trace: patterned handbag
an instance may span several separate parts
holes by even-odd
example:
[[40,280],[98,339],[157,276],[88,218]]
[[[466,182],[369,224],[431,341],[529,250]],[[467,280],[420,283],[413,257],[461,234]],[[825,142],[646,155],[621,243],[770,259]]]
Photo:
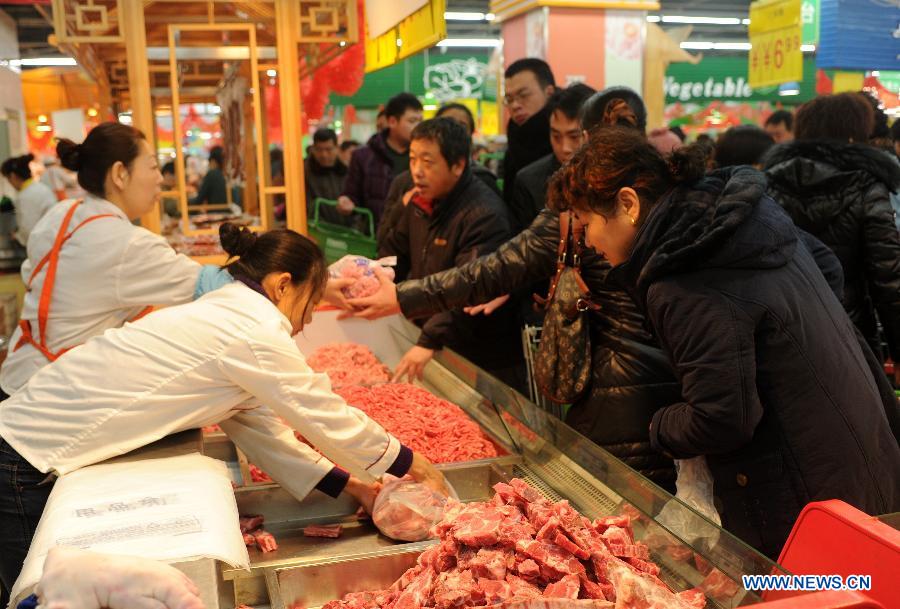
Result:
[[[535,296],[535,301],[545,309],[541,338],[535,358],[534,374],[537,387],[547,399],[555,403],[568,404],[573,402],[584,393],[589,384],[591,375],[591,347],[587,311],[599,308],[590,300],[590,292],[580,274],[579,269],[581,255],[580,232],[573,229],[571,211],[560,214],[560,239],[558,249],[557,270],[546,299]],[[572,243],[572,266],[567,265],[568,245]]]

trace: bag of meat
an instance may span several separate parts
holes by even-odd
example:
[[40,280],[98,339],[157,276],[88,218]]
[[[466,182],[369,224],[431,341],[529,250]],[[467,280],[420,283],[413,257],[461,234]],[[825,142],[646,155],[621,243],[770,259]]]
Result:
[[396,257],[383,258],[376,261],[360,256],[348,255],[343,257],[329,266],[329,277],[334,278],[352,278],[357,280],[352,284],[342,289],[343,294],[348,298],[360,298],[370,296],[377,292],[379,285],[379,281],[375,274],[375,266],[380,267],[392,281],[396,275],[392,267],[396,265]]
[[[431,528],[443,518],[448,499],[430,488],[407,477],[401,478],[385,475],[383,487],[375,499],[372,515],[374,523],[383,534],[393,539],[403,541],[420,541],[431,537]],[[452,498],[456,499],[456,494],[451,490]]]
[[[690,545],[702,539],[712,547],[718,540],[721,524],[721,520],[714,504],[714,481],[704,456],[674,461],[677,475],[676,482],[676,498],[681,501],[671,501],[664,506],[656,518],[657,522]],[[685,509],[682,503],[690,507],[693,511]],[[697,513],[706,518],[698,518]]]

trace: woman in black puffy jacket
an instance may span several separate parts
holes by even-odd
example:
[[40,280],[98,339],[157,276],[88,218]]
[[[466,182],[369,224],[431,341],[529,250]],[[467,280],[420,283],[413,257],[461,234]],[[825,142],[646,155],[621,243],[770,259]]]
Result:
[[[566,423],[669,491],[674,489],[675,474],[671,459],[650,447],[647,430],[655,410],[680,400],[680,388],[669,361],[645,327],[644,320],[630,297],[624,291],[607,285],[605,278],[610,266],[606,259],[585,248],[579,269],[600,309],[590,314],[592,357],[592,379],[590,389],[568,411]],[[483,303],[526,286],[551,278],[555,272],[560,228],[559,215],[545,208],[528,228],[494,252],[465,265],[428,276],[421,280],[405,281],[397,285],[396,295],[386,299],[398,305],[407,318],[427,317],[437,312]],[[628,88],[613,88],[597,93],[586,102],[582,112],[584,128],[588,129],[599,124],[627,125],[643,133],[646,123],[646,112],[639,96]],[[378,300],[378,295],[351,303],[364,310]],[[381,310],[375,316],[372,309],[360,312],[363,317],[380,316],[390,311]]]
[[871,106],[856,92],[817,98],[803,105],[797,112],[795,128],[796,141],[777,146],[770,150],[764,162],[769,194],[784,207],[797,226],[814,235],[834,251],[843,266],[844,284],[842,305],[879,359],[884,360],[876,319],[881,322],[890,357],[896,362],[900,361],[900,235],[896,229],[889,193],[900,189],[900,166],[896,159],[866,143],[872,130],[873,119]]

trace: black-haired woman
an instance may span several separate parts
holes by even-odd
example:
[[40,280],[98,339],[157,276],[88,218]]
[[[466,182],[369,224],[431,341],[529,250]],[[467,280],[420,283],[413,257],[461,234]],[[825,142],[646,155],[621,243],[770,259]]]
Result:
[[18,193],[15,204],[17,229],[15,237],[23,247],[27,247],[29,235],[35,226],[41,219],[57,202],[57,198],[53,191],[46,185],[33,179],[30,164],[35,158],[31,153],[23,156],[9,158],[0,165],[0,172]]
[[84,199],[55,204],[30,233],[27,259],[22,267],[22,276],[28,287],[19,325],[10,340],[10,351],[0,371],[0,387],[7,396],[17,391],[42,367],[89,338],[134,319],[151,306],[166,306],[188,302],[220,277],[218,267],[203,267],[189,258],[176,253],[162,237],[131,223],[151,210],[160,193],[161,178],[155,154],[141,132],[129,126],[109,122],[95,127],[81,145],[62,139],[56,147],[63,166],[77,172],[79,184],[88,194]]
[[[0,576],[7,589],[12,586],[52,486],[50,473],[61,475],[132,450],[179,431],[217,423],[245,454],[299,500],[315,489],[335,497],[345,490],[370,510],[377,488],[371,483],[385,473],[414,478],[446,493],[443,477],[425,458],[413,453],[376,423],[332,392],[328,376],[311,371],[293,338],[308,322],[327,285],[327,267],[323,254],[311,240],[284,228],[259,235],[227,223],[220,228],[221,244],[233,261],[226,267],[236,281],[187,304],[160,310],[136,322],[103,333],[36,373],[22,390],[5,401],[0,409]],[[292,429],[299,431],[321,454],[294,439]],[[117,369],[110,375],[112,361]]]
[[746,166],[721,170],[705,178],[703,155],[677,150],[668,161],[632,130],[612,127],[601,130],[550,182],[550,203],[558,210],[574,210],[576,221],[585,227],[585,243],[613,263],[609,278],[630,290],[678,372],[683,399],[654,414],[649,435],[653,447],[682,459],[706,454],[721,504],[723,526],[770,556],[777,557],[800,510],[811,501],[841,499],[873,515],[900,510],[900,449],[892,434],[883,403],[852,324],[790,218],[766,193],[765,175]]

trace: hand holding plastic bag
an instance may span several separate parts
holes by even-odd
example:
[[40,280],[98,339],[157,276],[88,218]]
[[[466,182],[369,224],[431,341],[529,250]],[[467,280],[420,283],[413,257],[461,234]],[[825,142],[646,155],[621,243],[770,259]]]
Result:
[[[448,498],[436,491],[408,477],[401,478],[385,475],[384,485],[375,500],[372,515],[374,523],[383,534],[395,540],[408,541],[419,541],[429,538],[431,528],[443,518]],[[455,498],[455,493],[451,490],[451,495]]]
[[714,505],[714,482],[704,456],[700,456],[691,459],[675,460],[677,476],[676,485],[677,491],[675,497],[716,525],[714,526],[690,512],[676,502],[670,502],[663,507],[656,519],[658,523],[685,541],[692,544],[699,539],[708,539],[710,547],[718,541],[721,519]]
[[379,280],[375,273],[375,267],[380,267],[392,282],[395,276],[392,266],[396,265],[396,257],[384,258],[376,261],[360,256],[348,255],[343,257],[329,266],[329,276],[334,279],[347,278],[355,280],[352,284],[341,289],[346,298],[361,298],[370,296],[377,292],[380,286]]

